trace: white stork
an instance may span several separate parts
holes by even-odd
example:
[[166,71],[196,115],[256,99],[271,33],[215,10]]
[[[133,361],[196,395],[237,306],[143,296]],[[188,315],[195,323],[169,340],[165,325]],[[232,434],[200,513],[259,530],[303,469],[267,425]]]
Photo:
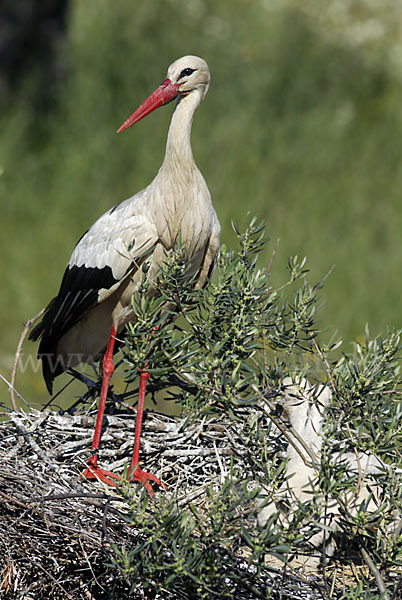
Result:
[[[43,375],[50,394],[55,376],[82,362],[97,360],[104,352],[102,385],[91,455],[83,475],[88,478],[98,478],[110,485],[115,485],[116,475],[99,467],[97,461],[104,410],[110,378],[114,370],[113,355],[116,336],[135,316],[132,309],[131,299],[143,275],[141,267],[144,260],[152,254],[152,263],[147,275],[152,282],[165,257],[180,238],[186,256],[189,272],[196,274],[197,287],[204,285],[213,270],[219,248],[220,226],[204,179],[194,161],[190,141],[191,126],[195,111],[207,92],[210,80],[208,64],[197,56],[186,56],[177,60],[169,67],[166,79],[124,123],[117,132],[126,129],[157,108],[177,98],[176,107],[170,124],[164,161],[157,175],[148,187],[104,213],[81,238],[75,247],[63,277],[58,295],[49,304],[42,320],[30,333],[30,340],[40,340],[38,356],[42,361]],[[143,404],[148,373],[144,371],[140,373],[140,385],[133,456],[129,471],[131,480],[142,482],[152,494],[151,480],[161,485],[159,479],[139,468],[139,451]]]

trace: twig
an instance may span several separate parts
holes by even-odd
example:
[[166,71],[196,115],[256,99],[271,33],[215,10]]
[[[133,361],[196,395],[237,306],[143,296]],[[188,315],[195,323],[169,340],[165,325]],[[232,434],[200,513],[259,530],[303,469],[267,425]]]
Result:
[[[180,457],[187,457],[194,456],[201,457],[212,456],[216,456],[215,448],[202,448],[196,447],[192,449],[185,449],[171,450],[169,449],[164,451],[164,456],[173,458]],[[230,448],[220,448],[219,452],[221,456],[232,456],[234,451]],[[239,456],[242,453],[238,452]]]
[[232,576],[236,581],[241,582],[244,587],[252,593],[256,597],[263,600],[267,598],[266,594],[261,592],[252,584],[247,581],[244,576],[244,572],[239,575],[235,573],[232,573]]
[[16,499],[1,491],[0,492],[0,496],[1,496],[6,500],[13,503],[18,505],[26,509],[27,509],[31,508],[26,504]]
[[46,309],[42,307],[42,310],[33,317],[27,320],[24,324],[24,328],[19,341],[16,352],[13,367],[11,378],[10,394],[12,407],[15,412],[18,412],[18,407],[16,401],[14,392],[15,388],[15,383],[16,375],[18,364],[20,357],[23,344],[27,334],[32,325],[42,316]]
[[[19,398],[28,406],[30,406],[28,404],[19,392],[16,391],[11,382],[7,380],[4,376],[0,374],[0,377],[8,386],[10,393],[12,392],[14,396],[14,393],[15,392],[16,392]],[[18,409],[14,409],[15,404],[13,404],[13,410],[17,410]],[[14,397],[14,401],[15,401],[15,397]]]
[[277,251],[278,247],[279,247],[280,239],[278,238],[275,243],[271,256],[267,269],[267,271],[268,275],[271,271],[272,267]]
[[65,589],[55,577],[38,562],[36,562],[35,566],[39,567],[58,587],[60,587],[64,594],[66,594],[66,597],[71,599],[74,600],[73,598]]
[[[298,442],[305,451],[308,456],[310,457],[313,468],[318,469],[318,459],[313,451],[308,446],[298,433],[294,429],[291,425],[286,425],[282,424],[281,420],[274,415],[275,406],[260,392],[257,389],[257,392],[263,402],[269,407],[269,411],[262,407],[262,410],[266,415],[282,433],[287,440],[294,448],[296,450],[306,466],[310,467],[311,465],[306,459],[306,458],[300,450],[294,440]],[[293,435],[294,439],[291,439]]]
[[104,507],[102,521],[102,538],[101,542],[103,547],[105,540],[108,541],[109,537],[107,527],[107,517],[110,506],[111,499],[110,498],[105,502]]
[[[79,543],[84,557],[86,561],[92,576],[99,586],[100,588],[104,590],[94,572],[90,561],[81,540],[79,540]],[[84,589],[84,592],[89,599],[91,600],[95,600],[95,599],[89,591],[88,589]],[[81,581],[82,587],[86,587],[86,583],[82,582]]]
[[72,376],[71,379],[67,381],[67,383],[63,385],[61,389],[60,389],[50,398],[46,404],[42,406],[42,411],[49,407],[60,394],[75,380]]
[[379,592],[382,594],[382,600],[389,600],[389,598],[384,582],[383,578],[380,572],[367,552],[362,546],[360,550],[363,559],[369,568],[371,572],[375,578]]
[[119,496],[111,496],[106,494],[86,493],[77,493],[73,493],[53,494],[45,495],[47,496],[32,497],[32,501],[35,502],[71,499],[76,499],[80,498],[87,499],[103,499],[109,501],[114,500],[122,502],[126,502],[126,500]]
[[12,414],[10,417],[11,422],[15,425],[16,429],[22,434],[25,439],[29,444],[35,453],[53,470],[57,469],[50,460],[47,453],[41,449],[37,443],[34,440],[24,425],[20,422],[19,418]]
[[330,385],[332,389],[334,396],[336,396],[337,392],[337,391],[331,370],[331,368],[326,357],[322,352],[320,347],[315,339],[313,339],[312,343],[320,358],[323,362],[325,366]]
[[[124,514],[120,511],[110,506],[111,501],[117,501],[125,503],[127,502],[125,498],[117,496],[111,496],[106,494],[84,493],[65,493],[63,494],[50,494],[45,496],[35,497],[32,498],[32,502],[52,501],[57,500],[77,499],[82,499],[84,503],[88,504],[104,511],[106,506],[108,511],[122,519],[124,519]],[[106,500],[105,504],[96,501],[97,499]],[[103,528],[106,528],[105,517],[103,519]],[[104,535],[101,539],[103,544]]]

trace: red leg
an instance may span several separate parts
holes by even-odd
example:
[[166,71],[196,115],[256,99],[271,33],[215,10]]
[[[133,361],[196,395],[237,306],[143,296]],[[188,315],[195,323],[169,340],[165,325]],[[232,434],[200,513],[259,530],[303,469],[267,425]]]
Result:
[[83,473],[83,477],[90,479],[98,479],[111,486],[116,486],[116,482],[111,479],[119,480],[121,478],[109,471],[103,469],[97,465],[97,461],[101,434],[104,412],[109,384],[110,378],[114,371],[113,356],[113,351],[115,343],[116,330],[112,324],[109,342],[103,360],[103,374],[100,399],[96,422],[94,435],[91,449],[93,453],[89,459],[86,468]]
[[137,411],[133,456],[128,472],[130,481],[137,481],[143,483],[151,497],[154,493],[150,481],[152,481],[166,489],[166,486],[157,477],[150,473],[143,471],[139,466],[139,458],[140,440],[143,416],[143,410],[145,395],[147,381],[151,375],[146,371],[142,371],[140,374],[139,391],[139,397]]

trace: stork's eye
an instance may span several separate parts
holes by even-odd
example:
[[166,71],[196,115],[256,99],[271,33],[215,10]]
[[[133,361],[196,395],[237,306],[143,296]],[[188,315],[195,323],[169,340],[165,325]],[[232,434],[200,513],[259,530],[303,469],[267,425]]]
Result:
[[188,76],[189,76],[196,70],[191,68],[190,68],[187,68],[183,69],[179,76],[178,81],[182,78]]

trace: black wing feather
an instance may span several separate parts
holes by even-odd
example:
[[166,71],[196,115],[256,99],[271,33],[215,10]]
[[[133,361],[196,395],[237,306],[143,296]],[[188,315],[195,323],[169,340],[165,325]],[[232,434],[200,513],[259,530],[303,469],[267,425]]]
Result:
[[63,362],[57,355],[57,345],[60,339],[98,303],[100,289],[109,289],[119,281],[114,278],[110,267],[99,268],[72,265],[68,267],[65,271],[58,295],[49,303],[41,322],[31,330],[29,337],[31,341],[41,340],[38,351],[38,358],[42,359],[43,373],[50,394],[54,378],[65,370]]

